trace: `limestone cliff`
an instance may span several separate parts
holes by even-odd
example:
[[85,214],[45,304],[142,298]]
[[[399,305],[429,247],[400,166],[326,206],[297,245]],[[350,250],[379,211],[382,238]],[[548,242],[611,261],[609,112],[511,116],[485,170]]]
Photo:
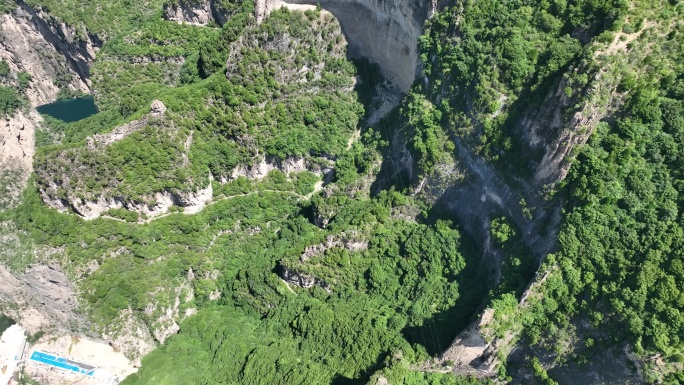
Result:
[[[541,154],[540,158],[530,166],[534,174],[532,182],[538,188],[554,185],[565,178],[570,167],[573,156],[573,149],[586,143],[597,123],[608,116],[614,107],[618,77],[611,76],[610,72],[613,66],[607,62],[592,68],[570,69],[574,72],[589,74],[589,81],[585,84],[575,84],[566,76],[551,89],[540,106],[527,111],[519,121],[516,128],[519,134],[532,153]],[[567,89],[573,90],[574,98],[564,94]],[[597,71],[596,67],[602,67],[602,71]]]
[[78,301],[75,289],[59,265],[52,263],[30,265],[24,273],[14,274],[4,267],[0,265],[0,299],[1,311],[17,321],[32,334],[39,331],[64,329],[79,332],[86,331],[88,323],[83,315],[77,311]]
[[74,30],[68,26],[56,22],[39,10],[34,10],[20,0],[13,11],[0,15],[0,60],[7,62],[12,76],[24,72],[30,75],[31,80],[27,88],[22,89],[29,105],[9,116],[0,117],[0,194],[0,209],[16,204],[19,194],[25,185],[31,172],[34,152],[34,131],[43,119],[33,108],[55,100],[60,89],[84,92],[89,92],[88,79],[88,64],[93,61],[97,44],[90,39],[83,41],[74,38]]
[[34,133],[36,122],[40,120],[40,116],[36,112],[25,113],[20,111],[11,117],[1,117],[0,122],[0,210],[11,207],[18,203],[21,192],[26,185],[29,176],[32,169],[32,163],[34,151]]
[[163,15],[164,19],[182,23],[204,26],[214,23],[219,26],[223,26],[233,15],[241,10],[241,3],[238,1],[214,0],[176,0],[165,3],[163,9]]
[[284,2],[277,0],[257,0],[257,18],[261,19],[278,7],[298,5],[318,5],[336,16],[349,43],[349,55],[354,58],[364,57],[379,65],[383,75],[387,78],[398,93],[405,93],[413,83],[418,69],[418,38],[422,35],[424,22],[438,7],[437,0],[324,0],[320,1],[308,0],[289,0]]
[[206,25],[213,20],[211,2],[208,1],[195,3],[186,1],[180,1],[176,3],[169,3],[165,4],[163,12],[163,17],[167,20],[195,25]]
[[[76,29],[64,23],[60,22],[40,9],[33,9],[21,0],[17,0],[17,8],[14,13],[17,17],[24,18],[32,30],[39,34],[39,38],[36,42],[41,45],[51,45],[52,51],[58,54],[67,63],[69,72],[78,76],[80,84],[77,80],[73,86],[83,91],[88,89],[89,67],[102,43],[97,36],[85,32],[86,36],[80,36]],[[26,58],[22,58],[22,62],[30,62]]]

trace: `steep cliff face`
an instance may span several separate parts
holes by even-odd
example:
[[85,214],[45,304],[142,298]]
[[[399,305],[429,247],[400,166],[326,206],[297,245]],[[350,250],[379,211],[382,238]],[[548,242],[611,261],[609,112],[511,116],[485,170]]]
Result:
[[96,44],[89,40],[79,42],[73,38],[74,31],[68,26],[54,22],[46,15],[29,7],[24,2],[18,2],[17,7],[11,12],[0,15],[0,59],[7,63],[12,77],[16,77],[19,73],[27,73],[32,78],[27,87],[21,90],[29,102],[28,106],[8,116],[0,116],[0,193],[4,196],[0,200],[0,209],[16,204],[20,193],[24,187],[32,170],[34,150],[34,131],[43,119],[33,108],[55,100],[60,89],[84,92],[89,92],[88,79],[88,65],[94,58]]
[[[545,186],[553,186],[565,178],[570,167],[574,149],[586,143],[597,123],[607,117],[615,106],[615,90],[619,79],[610,75],[611,64],[602,63],[603,71],[598,71],[581,68],[574,71],[590,74],[590,80],[583,86],[578,87],[566,77],[561,80],[549,92],[540,106],[527,111],[519,121],[517,129],[522,141],[528,146],[532,153],[541,154],[540,158],[530,167],[533,171],[532,184],[541,189]],[[574,98],[566,94],[566,90],[572,90]]]
[[[529,165],[533,173],[529,179],[516,181],[522,186],[513,186],[498,175],[494,168],[463,145],[458,145],[459,160],[470,176],[465,182],[449,189],[442,199],[450,210],[464,221],[464,230],[483,243],[482,249],[483,261],[496,270],[495,275],[499,277],[503,255],[491,238],[489,218],[505,213],[525,235],[523,240],[529,251],[533,253],[539,264],[557,247],[557,240],[562,216],[560,199],[544,198],[546,190],[564,180],[574,159],[574,150],[585,144],[600,121],[609,118],[619,100],[615,94],[617,78],[610,74],[612,66],[603,62],[602,71],[592,74],[591,80],[581,87],[571,84],[566,77],[558,81],[549,91],[540,105],[525,112],[517,122],[515,128],[529,152]],[[492,376],[502,357],[510,357],[523,331],[519,328],[508,328],[503,336],[493,336],[496,323],[513,322],[506,319],[496,319],[493,308],[487,308],[477,321],[461,332],[441,358],[442,362],[454,362],[452,369],[456,373]],[[555,267],[539,270],[521,297],[515,314],[503,317],[521,317],[543,299],[541,289],[550,276],[558,280],[559,270]],[[520,197],[526,199],[529,206],[534,207],[531,214],[526,215]],[[572,99],[564,90],[572,86],[578,96]],[[614,357],[616,362],[625,358],[615,359],[626,352],[617,352]],[[627,380],[619,379],[614,383],[621,383]],[[607,371],[595,369],[605,375]]]
[[18,0],[16,13],[30,20],[33,29],[39,33],[43,42],[50,44],[59,55],[67,61],[71,72],[77,74],[81,82],[88,85],[89,69],[89,65],[94,60],[96,52],[100,47],[102,43],[96,35],[86,33],[88,36],[77,36],[76,30],[72,27],[58,21],[40,9],[33,9],[24,2],[20,0]]
[[274,0],[257,0],[257,18],[261,19],[273,10],[282,6],[303,5],[319,6],[337,16],[349,44],[349,55],[354,58],[364,57],[380,66],[383,75],[400,94],[408,91],[416,76],[418,65],[418,37],[422,35],[423,22],[436,10],[439,3],[435,0],[420,0],[416,1],[400,0],[325,0],[321,1],[303,0],[289,0],[285,2]]
[[168,20],[195,25],[205,26],[213,22],[221,26],[226,23],[231,16],[240,8],[234,5],[240,2],[230,2],[218,0],[181,0],[176,2],[169,2],[164,5],[163,13],[163,17]]
[[196,3],[181,1],[174,4],[165,4],[163,12],[163,16],[166,20],[175,21],[179,23],[185,23],[195,25],[207,25],[212,19],[212,15],[211,2],[208,1]]
[[24,71],[31,75],[32,80],[26,93],[32,108],[55,100],[58,91],[62,88],[78,91],[88,92],[88,64],[93,61],[97,45],[88,40],[84,41],[74,40],[74,30],[65,25],[54,22],[46,15],[29,7],[24,2],[19,2],[17,7],[13,12],[0,15],[0,57],[9,63],[11,72],[16,73]]
[[[76,38],[75,30],[70,26],[57,22],[43,11],[34,9],[22,1],[17,1],[14,9],[0,15],[0,57],[9,67],[9,79],[16,79],[21,74],[28,74],[30,78],[29,84],[18,87],[17,91],[26,102],[24,106],[9,115],[0,117],[0,210],[16,205],[32,171],[35,146],[34,132],[43,120],[34,108],[54,101],[61,91],[89,93],[88,66],[94,59],[99,42],[95,36],[89,36],[85,40]],[[84,316],[77,310],[78,300],[77,290],[58,263],[49,257],[50,251],[34,249],[32,245],[18,245],[18,231],[11,222],[4,222],[3,226],[0,257],[11,266],[21,265],[23,259],[33,260],[36,255],[49,256],[45,261],[32,264],[25,268],[10,269],[4,265],[0,265],[0,308],[32,333],[54,330],[68,330],[79,333],[87,331],[89,325]]]
[[0,265],[0,304],[2,304],[2,312],[12,317],[31,333],[35,333],[41,330],[55,329],[62,329],[76,331],[86,331],[88,323],[85,318],[76,309],[78,305],[76,290],[59,265],[51,263],[31,265],[24,273],[16,275]]
[[34,112],[29,113],[17,112],[14,116],[0,118],[0,209],[12,207],[16,204],[32,170],[32,163],[34,151],[34,133],[36,122],[40,120],[40,116]]

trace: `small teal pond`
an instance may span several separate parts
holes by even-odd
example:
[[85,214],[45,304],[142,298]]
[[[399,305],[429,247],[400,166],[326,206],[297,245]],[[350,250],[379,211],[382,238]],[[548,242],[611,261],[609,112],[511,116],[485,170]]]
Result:
[[98,112],[92,96],[89,96],[81,98],[59,100],[53,103],[40,106],[37,109],[38,112],[66,122],[74,122],[80,120],[97,113]]

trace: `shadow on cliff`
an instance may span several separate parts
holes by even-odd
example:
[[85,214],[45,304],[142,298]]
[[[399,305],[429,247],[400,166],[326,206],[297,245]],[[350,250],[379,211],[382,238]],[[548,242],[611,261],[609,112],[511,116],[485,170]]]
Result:
[[357,94],[358,100],[363,106],[365,111],[364,115],[359,123],[359,127],[365,127],[374,110],[378,108],[382,102],[380,88],[385,81],[378,64],[372,62],[365,58],[353,58],[349,56],[346,58],[355,66],[358,77],[354,90]]
[[348,378],[338,374],[331,382],[331,385],[367,385],[372,375],[376,372],[382,369],[385,365],[380,356],[374,365],[365,370],[358,378],[354,379]]
[[388,143],[387,147],[383,149],[383,160],[380,171],[371,187],[371,193],[374,197],[383,190],[394,188],[398,190],[406,189],[416,182],[413,171],[414,163],[412,158],[405,145],[406,140],[398,128],[403,125],[398,109],[398,104],[404,96],[392,89],[387,79],[382,75],[382,71],[379,65],[364,58],[356,59],[349,57],[348,59],[355,65],[359,78],[354,89],[358,96],[358,100],[364,107],[365,113],[359,123],[362,133],[366,133],[369,127],[379,133],[382,139]]
[[478,245],[468,237],[461,237],[460,252],[466,260],[465,266],[456,279],[459,283],[458,292],[459,296],[456,302],[455,306],[437,313],[425,320],[421,326],[407,327],[403,330],[404,338],[412,344],[422,345],[430,356],[439,356],[450,346],[458,334],[470,324],[481,309],[487,294],[487,287],[486,283],[489,273],[487,268],[480,263],[481,250]]
[[370,189],[371,195],[375,196],[381,192],[392,188],[398,191],[406,191],[418,182],[416,170],[416,165],[412,155],[406,145],[407,139],[403,128],[406,124],[397,107],[377,123],[373,127],[376,132],[380,133],[381,137],[388,145],[382,150],[383,154],[383,160],[379,171]]

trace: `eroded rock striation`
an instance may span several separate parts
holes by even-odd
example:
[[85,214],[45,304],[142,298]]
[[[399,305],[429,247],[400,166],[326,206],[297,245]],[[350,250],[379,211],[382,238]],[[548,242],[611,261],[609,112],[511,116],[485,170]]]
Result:
[[423,31],[423,24],[439,5],[436,0],[291,0],[285,2],[278,0],[257,0],[257,18],[262,19],[273,10],[285,6],[289,8],[294,5],[318,5],[336,16],[349,43],[349,55],[354,58],[365,58],[379,65],[383,75],[400,94],[408,91],[416,76],[419,61],[417,42]]
[[62,23],[58,23],[39,10],[35,10],[19,0],[15,9],[0,16],[0,59],[8,64],[11,79],[22,73],[30,74],[31,80],[26,88],[21,87],[30,105],[7,116],[0,116],[0,196],[0,209],[16,205],[20,193],[23,189],[33,168],[34,144],[34,132],[42,120],[39,114],[32,108],[54,101],[60,89],[89,93],[88,72],[88,65],[93,61],[100,40],[93,36],[83,40],[75,39],[75,29]]
[[207,25],[212,19],[211,1],[197,3],[182,1],[177,2],[179,3],[170,3],[165,5],[163,12],[164,18],[171,21],[175,21],[179,23],[186,23],[196,25]]
[[90,64],[94,61],[96,52],[102,44],[98,36],[85,32],[85,36],[81,36],[74,27],[58,21],[40,9],[34,9],[24,2],[19,0],[17,2],[18,7],[14,13],[19,17],[24,18],[30,22],[32,30],[40,34],[39,44],[49,44],[67,63],[71,72],[77,74],[83,84],[88,84],[89,70]]
[[220,26],[226,23],[230,18],[234,14],[242,8],[230,2],[217,0],[178,0],[176,1],[168,2],[164,5],[163,16],[166,20],[195,25],[204,26],[208,25],[213,22]]
[[75,289],[59,265],[52,263],[31,265],[23,274],[14,274],[0,264],[0,304],[13,304],[9,306],[3,306],[2,312],[9,315],[30,332],[34,333],[40,330],[55,329],[84,330],[88,324],[84,317],[77,311],[78,302]]

